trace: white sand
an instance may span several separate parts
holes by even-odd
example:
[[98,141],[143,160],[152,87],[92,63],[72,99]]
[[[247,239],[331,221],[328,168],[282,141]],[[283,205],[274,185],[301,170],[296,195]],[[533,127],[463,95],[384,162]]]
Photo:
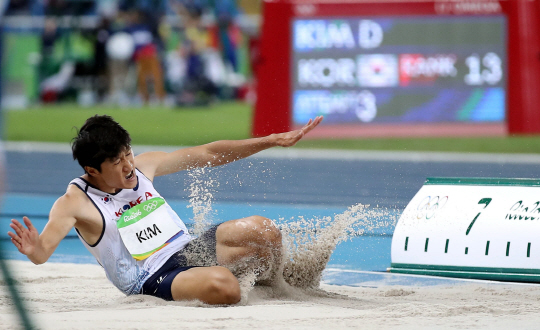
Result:
[[[167,302],[149,296],[136,296],[126,297],[109,283],[100,267],[95,265],[49,263],[38,266],[22,261],[9,261],[16,279],[21,285],[20,290],[34,322],[42,329],[275,329],[343,329],[347,328],[370,329],[462,329],[466,328],[481,329],[535,329],[540,327],[540,286],[506,285],[478,283],[453,286],[409,287],[387,286],[377,287],[353,287],[322,285],[319,293],[290,290],[286,293],[277,294],[269,288],[257,287],[252,290],[243,305],[227,307],[209,307],[196,302],[183,303]],[[18,329],[18,321],[4,281],[0,281],[0,329]]]

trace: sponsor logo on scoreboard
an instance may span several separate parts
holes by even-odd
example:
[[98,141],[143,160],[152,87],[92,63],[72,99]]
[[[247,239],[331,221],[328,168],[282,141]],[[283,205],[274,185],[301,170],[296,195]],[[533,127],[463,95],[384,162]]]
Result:
[[463,0],[461,1],[440,1],[435,3],[435,11],[439,14],[492,14],[501,13],[502,9],[500,5],[498,0],[485,0],[481,1],[475,0]]
[[445,207],[448,201],[449,197],[447,196],[425,196],[420,202],[417,206],[417,213],[416,215],[417,219],[424,219],[428,220],[434,217],[439,211]]
[[505,217],[506,220],[540,220],[540,200],[533,203],[524,203],[523,200],[519,200],[512,205],[509,210]]

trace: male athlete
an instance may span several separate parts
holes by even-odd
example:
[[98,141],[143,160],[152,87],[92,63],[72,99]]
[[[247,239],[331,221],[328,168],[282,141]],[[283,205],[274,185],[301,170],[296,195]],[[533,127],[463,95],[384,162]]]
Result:
[[39,234],[28,218],[23,218],[26,227],[14,218],[10,226],[15,232],[8,233],[14,245],[36,265],[47,261],[64,237],[74,226],[82,242],[104,269],[109,280],[125,294],[148,294],[168,300],[199,300],[209,304],[236,304],[240,299],[239,272],[251,269],[259,275],[259,280],[269,280],[281,262],[281,234],[271,220],[260,216],[254,216],[225,222],[213,227],[193,240],[183,222],[154,188],[152,182],[154,177],[200,167],[223,165],[249,156],[274,146],[290,147],[295,144],[322,121],[322,116],[310,121],[301,129],[265,137],[234,141],[219,141],[195,147],[180,149],[171,153],[149,152],[134,156],[130,146],[131,139],[127,131],[110,117],[97,115],[88,119],[73,140],[72,146],[73,156],[86,172],[82,176],[71,181],[65,194],[54,203],[44,230]]

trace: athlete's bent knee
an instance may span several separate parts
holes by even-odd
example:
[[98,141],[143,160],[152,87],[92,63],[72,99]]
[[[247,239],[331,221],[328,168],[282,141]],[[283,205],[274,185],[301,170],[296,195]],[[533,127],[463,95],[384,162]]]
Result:
[[231,273],[223,272],[219,271],[214,274],[206,283],[209,296],[213,297],[211,303],[218,304],[235,304],[239,302],[241,298],[240,286],[235,276]]
[[282,236],[281,232],[277,227],[273,221],[267,218],[260,216],[254,216],[259,224],[259,229],[262,237],[265,242],[275,246],[280,246],[282,241]]

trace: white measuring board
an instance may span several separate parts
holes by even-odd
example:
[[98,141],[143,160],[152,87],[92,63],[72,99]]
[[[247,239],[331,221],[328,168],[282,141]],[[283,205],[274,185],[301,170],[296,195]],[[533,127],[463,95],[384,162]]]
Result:
[[454,277],[529,282],[540,282],[540,180],[528,179],[464,178],[428,178],[423,186],[409,203],[398,221],[392,238],[391,257],[392,263],[389,271],[398,273],[419,274]]

